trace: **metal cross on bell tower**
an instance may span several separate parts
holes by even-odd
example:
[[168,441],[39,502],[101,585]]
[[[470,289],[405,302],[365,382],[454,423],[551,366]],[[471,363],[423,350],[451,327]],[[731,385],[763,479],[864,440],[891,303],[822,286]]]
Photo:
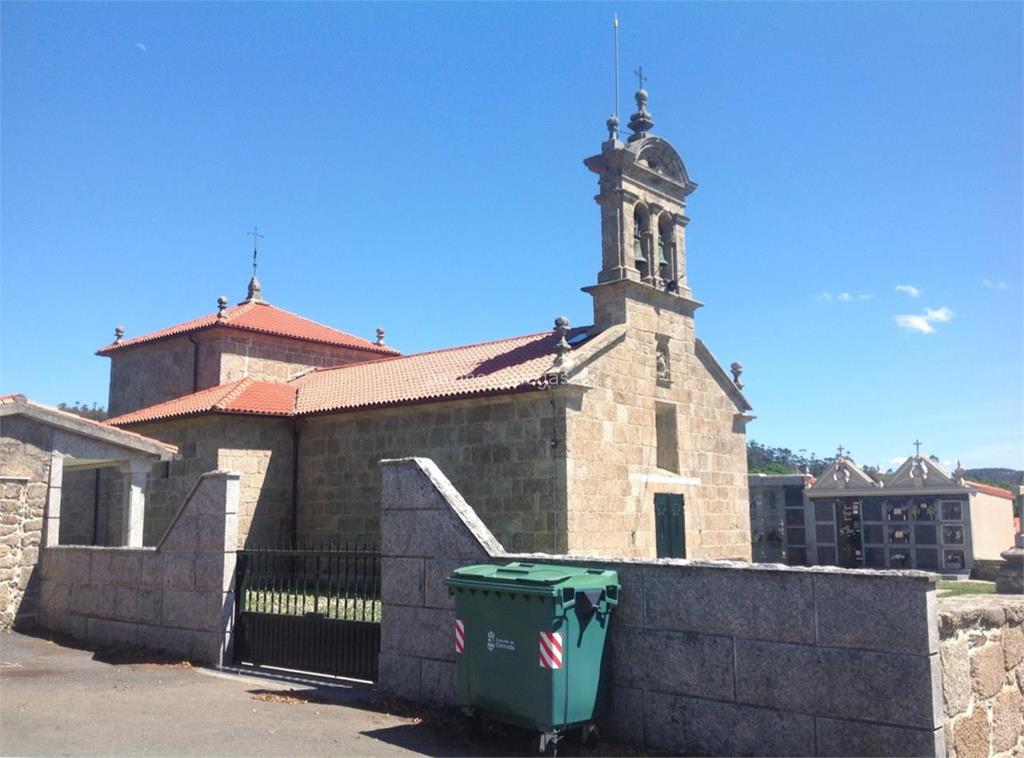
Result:
[[647,77],[643,73],[642,65],[634,71],[634,75],[638,76],[638,90],[643,90]]

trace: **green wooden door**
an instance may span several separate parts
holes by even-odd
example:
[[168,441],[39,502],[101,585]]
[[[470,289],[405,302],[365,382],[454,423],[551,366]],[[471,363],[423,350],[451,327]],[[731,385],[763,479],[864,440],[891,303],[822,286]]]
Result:
[[683,495],[674,494],[656,493],[654,498],[656,521],[656,538],[657,558],[685,558],[685,531],[684,500]]

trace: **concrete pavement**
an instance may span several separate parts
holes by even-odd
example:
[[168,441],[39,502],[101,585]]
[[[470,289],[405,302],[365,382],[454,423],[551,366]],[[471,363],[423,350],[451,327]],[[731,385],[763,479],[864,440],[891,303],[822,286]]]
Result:
[[420,723],[418,719],[386,714],[369,684],[317,686],[210,672],[184,665],[129,662],[15,633],[0,633],[0,755],[52,755],[251,756],[290,755],[302,756],[339,755],[371,756],[500,754],[511,749],[496,742],[471,743],[465,734]]

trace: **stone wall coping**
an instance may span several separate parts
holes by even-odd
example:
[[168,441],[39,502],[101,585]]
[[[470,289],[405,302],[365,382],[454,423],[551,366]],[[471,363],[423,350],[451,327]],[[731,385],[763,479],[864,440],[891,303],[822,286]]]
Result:
[[596,358],[601,356],[612,346],[625,339],[627,332],[625,325],[613,325],[599,332],[578,348],[566,355],[569,365],[565,375],[570,379],[574,378],[579,374]]
[[860,578],[865,580],[897,578],[931,585],[935,582],[935,577],[927,572],[908,570],[853,569],[831,566],[794,566],[772,563],[751,563],[726,559],[716,560],[664,559],[622,558],[592,555],[556,555],[541,553],[504,553],[494,558],[540,562],[617,564],[628,566],[705,568],[738,570],[755,572],[821,575],[833,576],[838,575]]
[[103,551],[127,553],[133,552],[148,553],[153,553],[157,552],[158,548],[153,546],[140,546],[136,547],[122,546],[80,545],[65,545],[44,546],[44,550],[48,553],[52,552],[71,551],[81,550],[82,551],[92,551],[96,552]]
[[242,475],[241,473],[229,470],[214,470],[206,472],[199,475],[198,479],[223,477],[221,478],[240,480]]
[[33,402],[23,395],[16,395],[0,405],[0,416],[21,415],[41,423],[114,446],[137,455],[151,457],[164,462],[176,458],[178,451],[176,446],[148,437],[80,417],[72,413]]
[[204,480],[210,478],[220,478],[226,481],[240,481],[242,474],[232,471],[213,470],[200,474],[195,483],[183,500],[182,504],[157,543],[156,547],[160,548],[164,545],[175,526],[184,513],[189,504]]
[[415,466],[427,478],[485,551],[491,555],[504,556],[506,551],[459,492],[432,460],[427,458],[408,457],[396,459],[384,459],[380,461],[381,468]]
[[900,579],[930,586],[936,581],[934,575],[922,571],[903,570],[852,569],[830,566],[790,566],[782,564],[766,564],[729,560],[652,559],[611,557],[595,555],[562,555],[543,553],[517,553],[507,552],[443,473],[431,459],[415,457],[380,460],[381,468],[415,467],[428,479],[481,546],[492,559],[581,564],[609,564],[644,567],[679,567],[736,570],[769,573],[801,574],[856,577],[868,581],[879,579]]
[[982,595],[964,595],[938,599],[937,609],[941,633],[945,635],[955,633],[957,629],[974,628],[998,628],[1008,624],[1019,624],[1024,622],[1024,595],[1003,595],[986,594]]

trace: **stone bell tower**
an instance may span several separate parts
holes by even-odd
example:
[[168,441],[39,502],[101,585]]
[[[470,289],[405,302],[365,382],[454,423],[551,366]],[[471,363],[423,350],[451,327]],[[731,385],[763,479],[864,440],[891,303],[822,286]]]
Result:
[[687,196],[698,186],[689,178],[683,160],[668,141],[652,134],[653,118],[647,108],[648,92],[642,88],[635,93],[637,108],[628,125],[632,133],[624,143],[618,139],[618,118],[613,115],[607,122],[609,137],[598,154],[584,160],[585,165],[599,176],[599,194],[594,198],[600,207],[602,232],[602,265],[597,284],[583,289],[594,297],[596,326],[602,327],[627,321],[627,300],[639,300],[688,315],[702,304],[694,300],[687,280],[685,230],[689,220],[685,213]]

